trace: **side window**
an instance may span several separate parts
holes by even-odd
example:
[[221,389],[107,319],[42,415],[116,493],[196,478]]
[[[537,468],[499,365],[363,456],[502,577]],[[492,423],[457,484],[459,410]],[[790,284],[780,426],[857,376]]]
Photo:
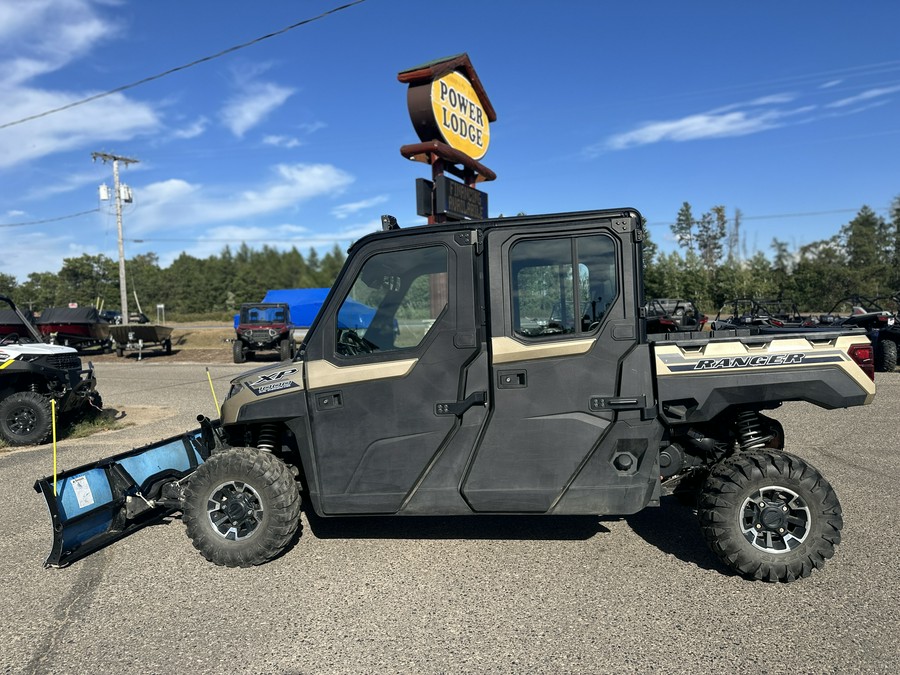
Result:
[[442,245],[422,248],[388,252],[374,255],[365,262],[339,309],[336,326],[336,354],[348,357],[415,348],[422,342],[436,320],[447,306],[449,294],[448,267],[448,252]]
[[604,234],[572,238],[523,240],[513,245],[510,252],[512,325],[515,333],[526,338],[544,338],[591,333],[597,330],[608,308],[618,293],[615,243]]

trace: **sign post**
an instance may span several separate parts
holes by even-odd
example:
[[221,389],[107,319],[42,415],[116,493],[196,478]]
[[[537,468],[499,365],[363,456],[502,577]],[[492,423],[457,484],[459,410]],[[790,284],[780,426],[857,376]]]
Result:
[[[478,161],[487,153],[491,138],[490,124],[496,120],[496,114],[466,53],[434,61],[400,72],[397,80],[408,85],[407,101],[410,117],[421,143],[401,146],[400,152],[405,158],[432,165],[432,180],[418,179],[416,183],[417,214],[428,218],[428,224],[488,218],[488,195],[474,188],[477,183],[496,179],[496,174]],[[461,179],[455,181],[445,174]]]

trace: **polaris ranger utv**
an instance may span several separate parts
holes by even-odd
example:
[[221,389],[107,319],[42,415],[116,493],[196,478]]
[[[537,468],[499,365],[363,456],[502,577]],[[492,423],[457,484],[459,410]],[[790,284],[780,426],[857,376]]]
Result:
[[[753,329],[667,334],[648,341],[642,314],[641,214],[626,209],[500,219],[402,229],[389,228],[357,242],[294,360],[259,368],[234,379],[217,422],[200,417],[200,429],[59,475],[55,497],[51,478],[38,480],[54,521],[55,541],[47,565],[62,565],[164,514],[181,511],[188,535],[204,557],[218,565],[249,566],[264,563],[289,547],[299,532],[301,493],[318,515],[629,514],[660,503],[661,496],[680,482],[696,489],[702,534],[725,565],[748,577],[779,582],[805,577],[832,556],[843,526],[840,503],[829,483],[807,462],[786,452],[782,425],[762,413],[787,401],[806,401],[827,409],[868,404],[875,394],[871,344],[861,330],[757,335]],[[347,329],[338,319],[343,305],[359,301],[377,309],[365,329]]]
[[56,408],[63,420],[73,421],[87,412],[102,407],[92,368],[82,369],[81,361],[75,348],[44,343],[38,330],[19,310],[10,298],[0,295],[0,306],[6,304],[17,319],[0,339],[0,437],[8,444],[17,446],[43,443],[49,439],[52,431],[52,418],[51,401],[55,401]]

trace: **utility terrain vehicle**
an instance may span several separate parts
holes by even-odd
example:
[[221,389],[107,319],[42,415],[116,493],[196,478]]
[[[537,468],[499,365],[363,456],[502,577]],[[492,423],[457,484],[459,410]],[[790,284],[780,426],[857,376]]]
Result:
[[[218,421],[201,418],[200,429],[61,474],[54,495],[52,477],[38,480],[54,521],[55,542],[47,564],[60,566],[164,514],[181,510],[188,535],[204,557],[219,565],[246,566],[264,563],[289,547],[299,532],[301,493],[318,515],[629,514],[654,505],[681,480],[697,487],[702,534],[725,565],[748,577],[783,582],[806,576],[832,556],[843,526],[840,503],[829,483],[806,461],[786,452],[782,425],[762,413],[787,401],[806,401],[827,409],[868,404],[875,394],[871,344],[862,331],[759,335],[752,329],[646,335],[641,270],[642,217],[637,211],[626,209],[511,218],[387,230],[358,240],[294,360],[255,369],[233,380]],[[365,328],[349,329],[338,317],[351,301],[376,308]],[[541,325],[534,317],[553,317],[557,320]]]
[[[900,325],[895,314],[881,306],[877,301],[858,295],[853,295],[839,300],[828,313],[819,317],[819,325],[838,327],[858,327],[864,329],[874,346],[875,364],[876,370],[882,372],[894,372],[898,362],[898,345],[900,345]],[[889,295],[880,300],[894,300]]]
[[83,369],[76,348],[44,343],[38,330],[18,309],[10,298],[0,295],[0,307],[7,307],[21,322],[8,324],[18,328],[0,336],[0,437],[8,444],[17,446],[43,443],[48,440],[52,432],[51,400],[55,405],[61,419],[71,421],[102,406],[92,368]]
[[291,322],[289,305],[282,303],[246,303],[241,305],[236,331],[236,337],[233,342],[233,359],[235,363],[243,363],[254,356],[255,352],[276,350],[281,360],[293,359],[294,353],[293,326]]

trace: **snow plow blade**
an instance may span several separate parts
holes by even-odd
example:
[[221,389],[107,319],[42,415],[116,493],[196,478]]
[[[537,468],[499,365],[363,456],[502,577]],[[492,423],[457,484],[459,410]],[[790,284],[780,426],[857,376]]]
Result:
[[36,480],[34,489],[44,496],[52,522],[53,532],[52,548],[43,567],[63,567],[181,509],[182,487],[179,481],[192,473],[207,458],[218,441],[212,422],[201,416],[201,428],[57,474],[55,491],[53,475]]

